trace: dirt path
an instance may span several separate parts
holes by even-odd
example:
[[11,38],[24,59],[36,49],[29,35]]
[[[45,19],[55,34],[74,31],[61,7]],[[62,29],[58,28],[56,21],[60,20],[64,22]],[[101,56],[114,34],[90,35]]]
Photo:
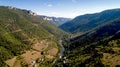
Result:
[[13,67],[16,60],[16,57],[13,58],[6,61],[4,62],[7,64],[11,67]]

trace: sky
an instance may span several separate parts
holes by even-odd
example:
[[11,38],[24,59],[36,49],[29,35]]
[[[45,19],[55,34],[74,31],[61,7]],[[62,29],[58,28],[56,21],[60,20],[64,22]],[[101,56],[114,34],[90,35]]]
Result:
[[51,16],[60,17],[73,18],[80,15],[89,14],[103,11],[104,10],[111,9],[120,8],[120,0],[0,0],[0,6],[13,6],[18,8],[30,10],[38,14],[38,15],[42,15]]

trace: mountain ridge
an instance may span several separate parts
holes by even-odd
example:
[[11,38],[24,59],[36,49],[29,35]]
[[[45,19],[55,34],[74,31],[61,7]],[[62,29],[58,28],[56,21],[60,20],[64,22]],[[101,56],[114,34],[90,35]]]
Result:
[[81,33],[83,33],[90,30],[91,29],[92,29],[98,26],[99,24],[100,26],[103,22],[103,24],[106,23],[108,23],[106,22],[114,19],[120,17],[120,9],[108,9],[110,10],[106,10],[98,13],[91,14],[87,14],[78,16],[72,20],[68,22],[67,22],[64,24],[60,26],[60,28],[68,32],[75,33],[83,32]]
[[[97,27],[86,33],[77,37],[71,39],[69,45],[67,45],[65,46],[68,51],[68,54],[66,51],[66,55],[68,59],[68,66],[82,66],[86,67],[90,66],[94,67],[98,66],[96,67],[100,67],[113,66],[111,67],[119,66],[119,62],[120,60],[116,61],[115,57],[116,58],[118,59],[120,57],[119,52],[116,51],[119,51],[120,37],[120,17],[118,18],[113,20],[108,22],[108,23],[102,25]],[[107,58],[109,57],[113,57],[111,59]]]

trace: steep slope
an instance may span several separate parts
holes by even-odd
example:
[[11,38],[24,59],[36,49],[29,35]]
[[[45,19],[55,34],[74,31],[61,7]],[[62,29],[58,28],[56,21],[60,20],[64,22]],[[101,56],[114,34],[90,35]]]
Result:
[[119,53],[120,47],[119,49],[120,45],[120,18],[117,18],[117,19],[110,21],[106,24],[102,25],[87,33],[82,35],[83,36],[80,36],[70,40],[71,44],[70,42],[68,46],[66,46],[66,48],[68,51],[67,50],[66,54],[68,61],[67,60],[68,64],[67,65],[71,67],[81,66],[86,67],[107,67],[105,66],[115,67],[120,65],[120,58],[119,60],[120,56]]
[[92,29],[98,26],[99,25],[104,24],[111,20],[113,20],[119,17],[120,17],[120,9],[112,9],[110,10],[106,10],[99,13],[92,14],[88,14],[76,17],[76,18],[70,21],[65,23],[66,24],[61,25],[60,28],[68,32],[75,33],[80,33],[78,32],[83,33]]
[[70,18],[57,17],[53,17],[43,16],[39,16],[45,20],[50,21],[50,23],[54,24],[55,26],[59,26],[65,23],[66,22],[70,21],[72,19]]
[[[20,65],[28,65],[26,66],[32,65],[31,62],[35,61],[40,58],[44,56],[46,56],[42,59],[45,59],[44,62],[50,62],[51,64],[53,63],[49,61],[53,61],[53,60],[56,56],[59,50],[57,49],[59,49],[57,45],[57,40],[55,39],[58,39],[65,34],[65,35],[67,34],[63,31],[54,26],[47,21],[46,21],[39,17],[34,13],[27,10],[23,10],[13,7],[8,7],[0,6],[0,59],[0,67],[4,67],[4,65],[13,65],[12,67],[15,65],[19,65],[17,67]],[[11,63],[11,61],[12,59],[9,58],[14,58],[16,59],[15,62]],[[53,52],[54,51],[56,52],[53,54],[49,52]],[[6,61],[4,61],[8,59],[10,59],[11,60]],[[26,57],[26,55],[29,55],[29,57]],[[46,53],[48,54],[43,54]],[[63,35],[61,35],[62,33]],[[48,60],[49,59],[51,60]]]

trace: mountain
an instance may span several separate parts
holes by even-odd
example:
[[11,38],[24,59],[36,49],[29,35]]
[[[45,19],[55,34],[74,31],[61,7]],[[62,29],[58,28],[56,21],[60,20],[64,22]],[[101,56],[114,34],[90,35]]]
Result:
[[[15,7],[10,7],[0,6],[0,67],[4,67],[8,66],[13,67],[20,67],[24,66],[31,67],[31,65],[36,65],[36,63],[40,65],[41,67],[42,65],[44,66],[48,64],[49,64],[51,67],[53,62],[50,61],[53,61],[58,56],[60,47],[56,44],[58,44],[57,41],[63,36],[67,36],[67,33],[59,29],[58,28],[47,21],[44,20],[38,16],[33,12],[29,10],[19,9]],[[37,62],[33,64],[31,62]],[[41,63],[40,63],[41,61],[45,61]]]
[[92,30],[80,36],[74,38],[69,41],[71,42],[67,45],[65,45],[67,51],[66,52],[66,56],[68,60],[67,61],[68,63],[66,64],[70,67],[74,67],[72,66],[77,67],[81,66],[84,67],[107,67],[105,66],[111,67],[115,67],[120,66],[120,58],[119,60],[120,56],[120,51],[119,53],[120,47],[120,17],[116,19],[110,21],[105,24],[98,26]]
[[72,19],[70,18],[57,17],[54,17],[42,16],[43,15],[39,16],[45,20],[49,21],[56,26],[59,26],[65,23],[66,22],[70,21]]
[[60,28],[68,32],[75,33],[84,33],[91,30],[92,29],[102,24],[108,23],[108,21],[110,21],[120,17],[120,9],[113,9],[109,10],[106,10],[99,13],[89,14],[81,15],[77,17],[72,20],[67,22],[64,24],[60,26]]

